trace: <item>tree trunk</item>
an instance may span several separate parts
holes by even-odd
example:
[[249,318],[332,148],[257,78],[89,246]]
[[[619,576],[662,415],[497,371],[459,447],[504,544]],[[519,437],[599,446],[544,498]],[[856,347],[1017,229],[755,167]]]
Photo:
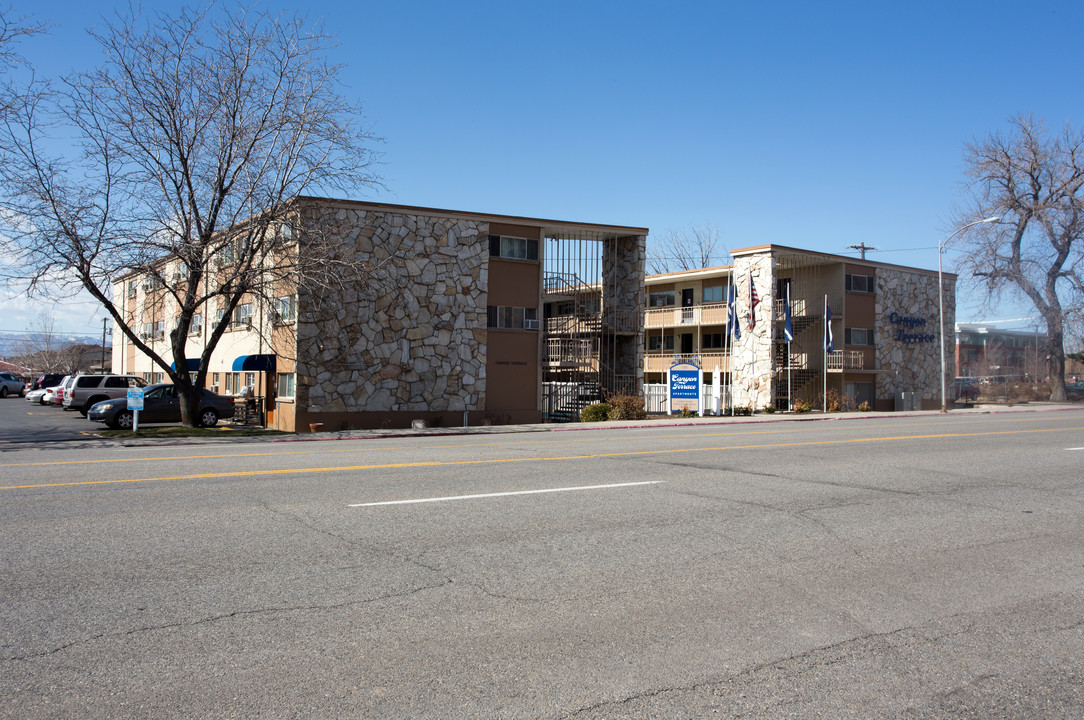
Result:
[[1049,330],[1049,339],[1047,344],[1048,366],[1050,389],[1050,401],[1067,401],[1067,393],[1065,385],[1065,360],[1063,331],[1059,328],[1055,330]]

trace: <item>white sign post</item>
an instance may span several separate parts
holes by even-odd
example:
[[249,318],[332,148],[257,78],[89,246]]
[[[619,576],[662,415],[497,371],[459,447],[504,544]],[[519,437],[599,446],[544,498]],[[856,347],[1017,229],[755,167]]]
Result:
[[138,429],[139,412],[144,408],[144,389],[141,387],[129,387],[127,393],[127,399],[128,409],[133,411],[133,431],[137,433]]

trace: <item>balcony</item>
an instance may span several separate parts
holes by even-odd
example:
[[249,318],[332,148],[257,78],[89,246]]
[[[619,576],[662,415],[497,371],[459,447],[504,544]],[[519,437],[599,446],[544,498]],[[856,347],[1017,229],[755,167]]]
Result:
[[647,310],[645,316],[645,328],[677,327],[684,325],[722,325],[726,323],[727,303],[714,303],[712,304],[683,307],[652,308]]
[[720,350],[712,349],[700,353],[690,354],[656,351],[645,353],[644,358],[644,370],[649,373],[666,372],[676,362],[688,362],[699,363],[703,371],[711,372],[717,366],[724,372],[729,371],[729,353],[724,353]]
[[849,351],[835,351],[827,355],[827,370],[830,372],[841,372],[847,370],[861,370],[865,369],[865,354],[861,351],[847,350]]
[[604,329],[611,332],[627,334],[638,332],[639,314],[634,312],[607,309],[602,313],[585,313],[554,316],[546,319],[546,335],[573,335],[598,334]]
[[543,346],[543,363],[552,368],[588,368],[597,369],[598,363],[598,345],[596,339],[548,338]]

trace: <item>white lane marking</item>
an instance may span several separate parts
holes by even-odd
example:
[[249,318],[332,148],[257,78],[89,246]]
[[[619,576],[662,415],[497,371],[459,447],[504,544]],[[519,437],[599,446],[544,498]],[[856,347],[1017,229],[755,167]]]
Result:
[[388,501],[354,504],[348,505],[348,507],[368,507],[428,503],[512,496],[575,491],[605,489],[658,484],[666,481],[643,481],[634,482],[587,486],[556,488],[468,495]]
[[1084,450],[1084,447],[1076,447],[1072,448],[1068,448],[1066,449],[1071,451],[1074,450]]

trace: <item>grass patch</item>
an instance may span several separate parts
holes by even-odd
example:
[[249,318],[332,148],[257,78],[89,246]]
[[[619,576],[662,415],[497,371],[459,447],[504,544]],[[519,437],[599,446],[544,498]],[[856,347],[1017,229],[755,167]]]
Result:
[[190,437],[227,439],[237,437],[288,435],[295,434],[282,431],[251,427],[227,426],[208,428],[194,428],[182,426],[164,426],[140,427],[139,431],[103,429],[97,431],[96,434],[106,439],[127,438],[186,438]]

